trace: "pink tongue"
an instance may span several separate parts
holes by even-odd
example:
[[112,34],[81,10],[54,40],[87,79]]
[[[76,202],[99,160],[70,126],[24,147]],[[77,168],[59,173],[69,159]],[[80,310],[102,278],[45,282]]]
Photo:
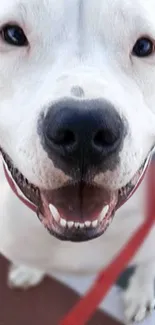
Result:
[[104,189],[93,186],[89,186],[84,184],[79,184],[77,185],[70,185],[60,188],[56,190],[42,192],[43,209],[43,213],[45,218],[49,210],[48,206],[50,204],[54,205],[57,209],[61,217],[69,221],[81,222],[88,221],[86,220],[92,221],[96,219],[101,212],[104,206],[110,203],[111,199],[111,193]]

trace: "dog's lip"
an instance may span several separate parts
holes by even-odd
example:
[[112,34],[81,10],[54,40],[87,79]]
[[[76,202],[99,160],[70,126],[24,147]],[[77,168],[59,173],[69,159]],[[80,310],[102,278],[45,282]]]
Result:
[[[125,186],[120,189],[119,192],[119,199],[117,204],[116,209],[119,209],[126,201],[130,199],[130,198],[135,192],[143,180],[144,177],[149,165],[151,159],[152,153],[153,150],[151,150],[141,166],[138,170],[134,175],[130,182]],[[129,185],[129,189],[126,194],[126,190]],[[125,193],[125,194],[123,193],[124,191]]]
[[[70,198],[70,194],[77,193],[77,189],[79,188],[79,184],[75,185],[71,184],[67,185],[67,192],[65,187],[58,190],[54,199],[54,192],[40,189],[29,183],[27,179],[15,168],[6,154],[2,152],[6,177],[11,187],[17,196],[28,206],[38,213],[39,218],[44,225],[54,236],[64,240],[81,241],[92,239],[101,235],[106,229],[112,220],[116,210],[125,203],[127,199],[131,196],[139,185],[143,178],[149,162],[151,153],[147,158],[141,167],[127,185],[119,190],[113,191],[111,192],[93,185],[84,184],[86,195],[84,201],[83,209],[79,210],[81,205],[77,206],[77,198],[74,199],[72,207],[74,214],[69,211],[69,204],[74,197]],[[63,224],[55,220],[53,213],[51,213],[50,204],[58,212],[59,217],[63,219]],[[75,224],[71,228],[67,226],[66,221],[74,222]],[[88,206],[91,201],[93,202],[94,207],[88,211]],[[87,222],[86,226],[81,228],[80,225],[80,220],[84,223]],[[103,209],[107,207],[108,204],[108,211],[102,215]],[[64,194],[65,191],[66,200],[60,200]],[[95,192],[95,199],[92,200],[92,196]],[[65,206],[60,205],[65,202]],[[66,226],[64,228],[64,221]],[[96,226],[96,221],[98,222]],[[93,221],[95,225],[94,228]],[[98,195],[99,201],[97,198]],[[77,227],[78,222],[79,226]],[[61,193],[61,195],[57,195]]]

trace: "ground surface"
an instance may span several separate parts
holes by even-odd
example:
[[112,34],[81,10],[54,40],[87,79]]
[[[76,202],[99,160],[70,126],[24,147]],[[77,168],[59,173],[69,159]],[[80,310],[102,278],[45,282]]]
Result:
[[[40,325],[58,325],[59,321],[66,312],[75,304],[78,299],[78,297],[76,293],[65,286],[54,280],[49,279],[45,279],[41,285],[37,287],[27,291],[11,290],[7,287],[6,282],[7,271],[8,265],[7,261],[2,257],[0,257],[0,325],[27,325],[31,324]],[[98,311],[88,325],[121,325],[102,312]]]

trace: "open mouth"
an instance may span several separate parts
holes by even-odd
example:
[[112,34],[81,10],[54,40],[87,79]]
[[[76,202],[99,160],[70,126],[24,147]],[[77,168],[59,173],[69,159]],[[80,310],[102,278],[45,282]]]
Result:
[[2,153],[5,175],[12,189],[19,198],[28,206],[36,212],[40,220],[50,233],[61,240],[80,241],[86,241],[97,237],[104,233],[112,220],[115,213],[118,208],[125,203],[134,192],[142,180],[148,165],[150,158],[150,154],[129,183],[120,189],[112,192],[102,187],[98,187],[94,185],[90,185],[83,182],[75,184],[68,184],[61,188],[53,190],[48,190],[39,188],[30,183],[20,172],[17,168],[15,168],[10,158],[3,151]]

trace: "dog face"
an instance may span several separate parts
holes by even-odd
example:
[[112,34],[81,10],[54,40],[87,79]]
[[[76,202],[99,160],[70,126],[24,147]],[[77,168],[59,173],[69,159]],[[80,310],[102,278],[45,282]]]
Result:
[[2,0],[0,9],[0,145],[5,165],[5,172],[12,187],[36,208],[39,218],[51,233],[61,239],[79,241],[95,238],[104,232],[116,210],[127,200],[141,179],[147,164],[147,158],[155,143],[155,22],[154,18],[155,4],[154,0],[105,0],[33,0],[29,2],[25,0]]

